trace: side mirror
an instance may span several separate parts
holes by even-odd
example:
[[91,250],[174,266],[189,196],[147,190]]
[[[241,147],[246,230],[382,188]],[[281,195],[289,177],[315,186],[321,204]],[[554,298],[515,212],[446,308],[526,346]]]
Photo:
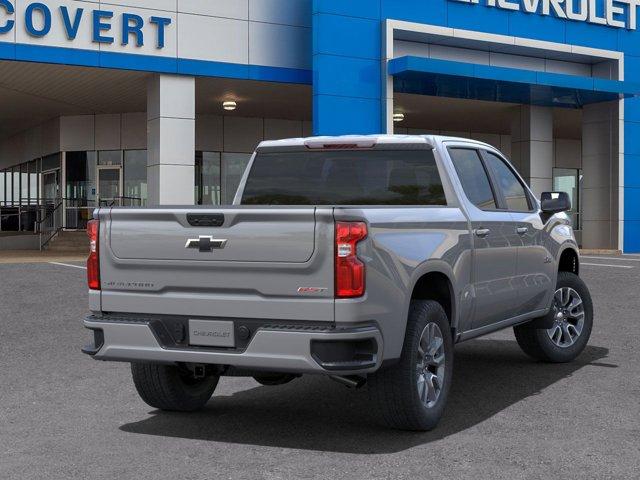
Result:
[[541,208],[544,213],[551,214],[568,211],[571,210],[571,201],[567,192],[543,192],[541,198]]

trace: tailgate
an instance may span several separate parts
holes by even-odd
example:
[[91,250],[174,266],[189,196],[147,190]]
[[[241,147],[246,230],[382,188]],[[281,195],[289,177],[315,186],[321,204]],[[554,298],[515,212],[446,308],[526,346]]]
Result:
[[218,318],[249,318],[274,320],[333,321],[333,210],[310,207],[285,208],[233,207],[204,209],[189,207],[145,209],[115,209],[100,211],[101,227],[100,256],[101,262],[102,310],[108,312],[136,313]]

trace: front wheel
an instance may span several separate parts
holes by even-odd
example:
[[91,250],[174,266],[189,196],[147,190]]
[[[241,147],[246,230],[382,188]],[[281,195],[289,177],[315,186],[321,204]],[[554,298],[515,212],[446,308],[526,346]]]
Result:
[[514,327],[515,336],[519,345],[526,354],[538,360],[554,363],[564,363],[572,361],[580,355],[587,345],[591,334],[593,323],[593,306],[589,290],[581,278],[571,272],[559,272],[552,308],[548,315],[551,328],[541,329],[530,323]]
[[442,416],[450,389],[453,371],[453,343],[449,323],[445,312],[440,304],[434,301],[414,300],[411,304],[402,354],[398,363],[382,369],[368,376],[368,387],[371,399],[387,425],[403,430],[426,431],[434,428]]

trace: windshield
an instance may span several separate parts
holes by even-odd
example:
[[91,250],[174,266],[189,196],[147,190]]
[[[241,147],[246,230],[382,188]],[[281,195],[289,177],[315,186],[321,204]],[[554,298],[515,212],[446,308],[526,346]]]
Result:
[[311,151],[276,153],[259,153],[254,160],[243,194],[241,203],[246,205],[446,205],[445,195],[433,152],[429,150],[401,150],[391,151],[369,150],[350,150],[346,151]]

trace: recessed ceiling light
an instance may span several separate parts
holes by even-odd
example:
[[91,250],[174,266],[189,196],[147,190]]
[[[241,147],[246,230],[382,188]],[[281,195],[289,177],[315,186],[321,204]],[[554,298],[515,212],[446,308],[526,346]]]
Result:
[[237,107],[237,103],[234,101],[224,101],[222,105],[224,110],[231,111],[235,110]]
[[396,122],[401,122],[404,120],[405,116],[403,113],[395,113],[393,116],[393,121]]

